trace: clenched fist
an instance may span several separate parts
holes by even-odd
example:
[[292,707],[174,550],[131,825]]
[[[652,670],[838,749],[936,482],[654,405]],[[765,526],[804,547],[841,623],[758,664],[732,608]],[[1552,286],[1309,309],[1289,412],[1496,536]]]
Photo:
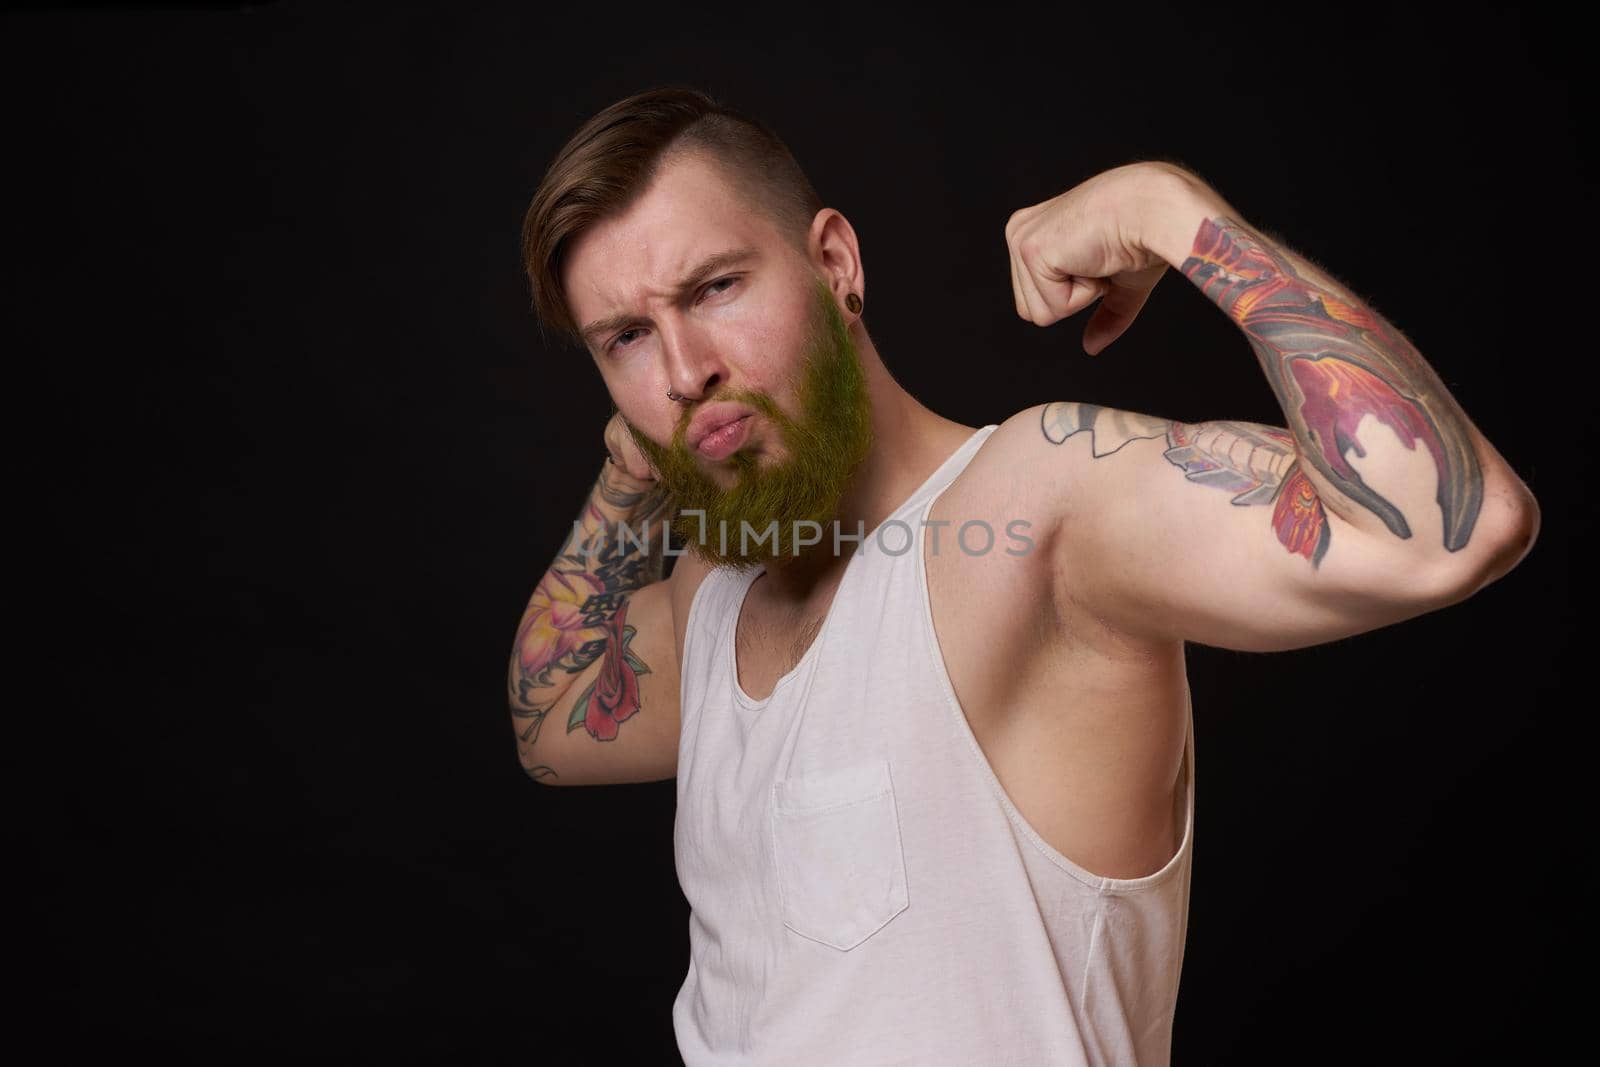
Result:
[[1017,314],[1042,327],[1067,318],[1100,299],[1085,329],[1083,343],[1088,354],[1098,354],[1128,327],[1169,265],[1145,244],[1143,230],[1149,205],[1165,183],[1173,182],[1173,169],[1161,164],[1137,163],[1103,172],[1051,199],[1013,212],[1005,227]]

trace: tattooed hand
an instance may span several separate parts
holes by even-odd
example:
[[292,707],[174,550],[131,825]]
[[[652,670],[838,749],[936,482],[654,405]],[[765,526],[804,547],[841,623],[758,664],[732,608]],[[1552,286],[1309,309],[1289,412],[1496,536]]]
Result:
[[604,433],[605,444],[612,463],[624,474],[640,483],[640,487],[658,480],[657,473],[629,434],[619,411],[612,414]]
[[1086,326],[1083,342],[1086,353],[1096,355],[1120,335],[1138,314],[1169,263],[1144,246],[1139,238],[1141,208],[1156,186],[1172,177],[1170,165],[1143,161],[1106,171],[1047,201],[1013,212],[1005,226],[1017,314],[1042,327],[1077,313],[1099,298],[1100,304]]

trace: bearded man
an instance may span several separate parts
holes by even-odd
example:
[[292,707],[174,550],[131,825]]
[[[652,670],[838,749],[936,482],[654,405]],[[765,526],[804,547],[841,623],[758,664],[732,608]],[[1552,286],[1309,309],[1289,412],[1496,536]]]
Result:
[[[864,326],[865,260],[851,223],[822,203],[782,142],[765,126],[691,89],[664,87],[621,100],[585,123],[553,161],[527,213],[523,247],[538,315],[591,355],[615,405],[601,470],[568,540],[528,601],[509,664],[509,700],[522,767],[550,786],[677,780],[676,868],[691,910],[689,970],[671,1012],[685,1063],[1167,1063],[1186,932],[1194,826],[1195,744],[1183,642],[1260,652],[1300,648],[1383,627],[1461,601],[1516,566],[1536,538],[1538,505],[1402,334],[1338,280],[1252,226],[1201,178],[1170,162],[1123,165],[1011,216],[1004,228],[1018,316],[1045,327],[1097,302],[1083,345],[1097,354],[1125,330],[1170,266],[1241,328],[1284,409],[1285,425],[1177,421],[1080,402],[1045,402],[976,428],[928,410],[890,375]],[[669,526],[687,545],[664,580]]]

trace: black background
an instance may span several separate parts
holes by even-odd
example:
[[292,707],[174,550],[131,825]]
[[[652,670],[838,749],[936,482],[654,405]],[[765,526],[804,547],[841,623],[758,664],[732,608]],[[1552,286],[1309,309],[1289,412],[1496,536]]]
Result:
[[1123,339],[1092,360],[1078,344],[1087,313],[1042,330],[1015,316],[1002,229],[1009,214],[1134,158],[1174,157],[1206,177],[1247,218],[1328,267],[1406,332],[1543,505],[1542,537],[1521,567],[1467,602],[1389,629],[1273,656],[1190,648],[1199,787],[1190,933],[1174,1032],[1175,1064],[1545,1061],[1587,1013],[1591,828],[1587,603],[1573,568],[1591,548],[1588,498],[1590,171],[1579,155],[1577,94],[1588,62],[1572,29],[1513,11],[1357,9],[1052,4],[1050,16],[980,7],[881,22],[857,6],[670,5],[650,18],[614,9],[357,9],[285,4],[9,12],[4,28],[13,193],[14,425],[38,422],[16,454],[14,525],[44,534],[44,550],[13,561],[48,588],[27,629],[46,638],[23,669],[45,683],[14,715],[50,739],[15,751],[22,837],[46,858],[16,870],[40,905],[14,918],[47,949],[33,995],[59,1020],[56,1045],[158,1050],[175,1061],[273,1057],[538,1062],[571,1048],[587,1059],[676,1062],[669,1008],[687,969],[687,910],[673,868],[674,783],[556,790],[529,781],[516,760],[502,680],[517,618],[598,472],[608,395],[586,356],[542,343],[518,257],[520,218],[547,162],[584,117],[657,83],[692,83],[771,123],[862,239],[869,330],[898,380],[937,412],[978,427],[1047,399],[1082,399],[1183,419],[1283,420],[1242,335],[1174,272]]

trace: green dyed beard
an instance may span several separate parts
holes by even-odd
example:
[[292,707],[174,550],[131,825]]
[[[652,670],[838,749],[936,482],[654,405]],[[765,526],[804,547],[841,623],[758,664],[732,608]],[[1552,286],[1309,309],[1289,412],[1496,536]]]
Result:
[[[704,472],[701,458],[687,448],[685,434],[695,409],[685,406],[669,446],[660,446],[624,420],[629,433],[653,465],[676,510],[672,528],[700,558],[712,565],[742,570],[760,564],[776,567],[795,561],[800,552],[833,551],[832,523],[854,472],[869,453],[872,441],[870,397],[857,351],[826,282],[816,280],[814,313],[808,327],[805,360],[798,372],[800,421],[791,420],[767,394],[759,392],[718,392],[714,400],[746,403],[779,429],[788,452],[782,461],[764,468],[743,448],[720,462],[733,466],[738,480],[731,489],[723,489]],[[821,528],[821,539],[796,552],[797,523],[814,522]],[[819,530],[800,524],[798,534],[809,541]],[[741,553],[741,522],[750,527]],[[685,512],[704,511],[704,537],[700,517]],[[776,537],[766,534],[771,523],[777,522]]]

